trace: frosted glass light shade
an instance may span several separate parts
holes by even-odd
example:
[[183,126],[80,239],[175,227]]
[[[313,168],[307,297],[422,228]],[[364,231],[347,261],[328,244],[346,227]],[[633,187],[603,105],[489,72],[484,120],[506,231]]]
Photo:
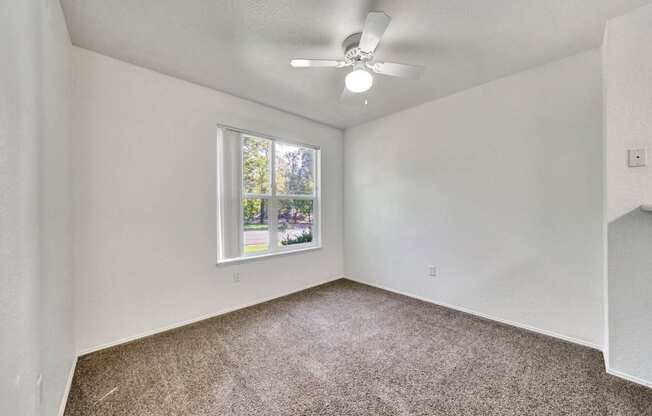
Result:
[[367,71],[363,69],[355,69],[346,75],[345,82],[346,88],[350,91],[355,93],[359,93],[364,92],[368,90],[372,87],[373,83],[373,76]]

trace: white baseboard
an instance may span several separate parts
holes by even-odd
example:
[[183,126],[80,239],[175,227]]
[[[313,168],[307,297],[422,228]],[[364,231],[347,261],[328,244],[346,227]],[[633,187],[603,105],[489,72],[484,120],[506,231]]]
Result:
[[645,380],[635,376],[609,368],[607,368],[606,371],[609,374],[634,383],[639,384],[645,387],[652,388],[652,381]]
[[328,283],[337,280],[344,278],[340,276],[330,278],[324,281],[282,294],[264,298],[260,298],[254,301],[231,308],[222,310],[172,324],[143,332],[138,334],[95,346],[83,349],[78,352],[78,356],[81,356],[143,338],[187,325],[215,317],[266,302]]
[[59,409],[58,416],[64,416],[66,406],[71,388],[74,375],[77,363],[78,358],[79,357],[75,356],[72,363],[67,381],[63,395],[61,400]]
[[459,306],[436,301],[423,297],[409,293],[400,291],[389,287],[349,277],[345,277],[346,279],[363,284],[416,299],[429,303],[480,317],[530,331],[545,335],[583,346],[602,351],[602,346],[588,341],[564,335],[551,331],[542,329],[525,324],[497,317]]

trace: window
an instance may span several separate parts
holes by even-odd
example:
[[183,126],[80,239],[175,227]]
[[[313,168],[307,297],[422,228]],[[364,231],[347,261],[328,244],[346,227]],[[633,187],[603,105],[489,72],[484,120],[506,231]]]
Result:
[[228,128],[221,128],[218,138],[218,262],[226,262],[246,258],[272,255],[319,247],[320,243],[319,213],[320,203],[319,168],[320,152],[318,147],[293,143],[259,134]]

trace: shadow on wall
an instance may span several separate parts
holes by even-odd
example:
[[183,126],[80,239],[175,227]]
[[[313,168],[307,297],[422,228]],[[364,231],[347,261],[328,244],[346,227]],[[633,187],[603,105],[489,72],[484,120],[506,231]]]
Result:
[[608,272],[609,288],[610,368],[647,380],[652,380],[652,362],[649,358],[652,350],[652,213],[636,209],[611,222],[608,227],[608,257],[609,267]]

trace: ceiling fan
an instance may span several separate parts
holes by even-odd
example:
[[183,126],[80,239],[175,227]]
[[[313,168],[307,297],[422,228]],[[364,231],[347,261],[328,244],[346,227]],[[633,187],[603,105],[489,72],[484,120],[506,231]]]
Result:
[[384,33],[389,25],[391,18],[383,12],[373,11],[367,15],[363,31],[349,36],[343,42],[344,60],[316,59],[292,59],[289,64],[295,68],[337,68],[352,67],[351,71],[345,77],[345,88],[340,99],[345,100],[351,97],[351,93],[358,94],[368,91],[372,86],[374,81],[372,73],[407,79],[418,79],[423,75],[424,66],[411,65],[399,63],[373,61],[374,54]]

